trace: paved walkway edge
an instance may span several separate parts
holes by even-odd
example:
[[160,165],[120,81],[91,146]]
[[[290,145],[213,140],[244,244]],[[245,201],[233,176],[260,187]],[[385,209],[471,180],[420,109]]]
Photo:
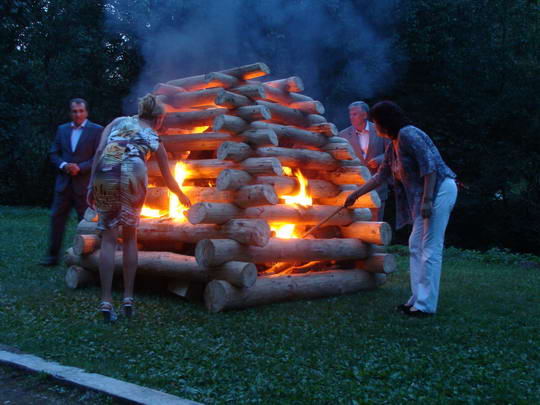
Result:
[[35,372],[45,373],[58,380],[85,388],[104,393],[123,400],[137,404],[152,405],[158,404],[163,405],[203,405],[200,403],[188,400],[156,390],[116,379],[93,373],[88,373],[81,369],[75,367],[63,366],[59,363],[47,361],[34,355],[14,353],[8,351],[0,350],[0,363],[7,364]]

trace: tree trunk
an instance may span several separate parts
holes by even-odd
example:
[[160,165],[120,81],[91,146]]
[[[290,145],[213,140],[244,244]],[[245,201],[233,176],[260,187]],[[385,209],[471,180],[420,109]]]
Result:
[[223,91],[215,98],[215,104],[226,108],[231,109],[252,105],[253,101],[247,97],[239,94],[227,91]]
[[297,76],[294,76],[283,79],[276,80],[264,82],[264,85],[269,86],[280,89],[286,92],[301,92],[304,90],[304,86],[303,82],[301,78]]
[[267,120],[271,120],[271,115],[270,111],[267,107],[259,105],[249,105],[240,107],[233,111],[231,113],[241,118],[246,121]]
[[214,108],[205,110],[185,112],[179,112],[166,114],[163,124],[162,129],[169,132],[173,130],[184,130],[188,128],[193,128],[201,126],[211,126],[215,117],[225,114],[228,110],[224,108]]
[[328,139],[325,135],[308,131],[293,127],[257,121],[251,123],[249,127],[256,129],[271,129],[276,133],[280,141],[288,141],[295,144],[320,147],[326,144]]
[[229,91],[248,97],[253,100],[265,99],[266,95],[264,88],[261,84],[247,84],[249,85],[244,85],[236,87],[229,89]]
[[291,108],[296,109],[306,114],[324,114],[325,110],[323,104],[319,101],[302,101],[298,102],[294,102],[288,105]]
[[217,178],[216,183],[216,188],[220,190],[236,190],[242,187],[251,183],[253,178],[250,174],[245,171],[233,169],[226,169],[221,172]]
[[257,104],[262,105],[268,108],[272,116],[270,121],[275,123],[289,125],[294,125],[300,127],[309,127],[311,123],[307,116],[300,111],[295,109],[290,108],[277,103],[269,102],[261,100],[256,100]]
[[206,74],[204,78],[207,83],[208,87],[219,87],[227,89],[231,87],[235,87],[241,84],[243,81],[233,76],[220,72],[212,72],[207,74]]
[[255,152],[248,144],[239,142],[231,142],[229,141],[222,144],[217,151],[217,158],[223,160],[229,160],[235,162],[240,162],[252,156]]
[[[358,198],[355,203],[350,207],[354,208],[378,208],[381,206],[381,202],[378,193],[374,190]],[[344,204],[347,198],[354,190],[344,190],[334,197],[320,198],[319,201],[321,204],[339,206]]]
[[238,78],[242,80],[248,80],[259,77],[264,76],[270,73],[270,70],[266,64],[262,63],[253,63],[255,64],[246,65],[220,71],[222,73],[230,75]]
[[288,148],[278,147],[262,147],[255,150],[258,157],[273,157],[279,159],[279,160],[283,166],[293,167],[303,169],[326,170],[326,171],[333,170],[339,167],[339,162],[326,152],[322,152],[305,149]]
[[342,167],[334,171],[326,172],[322,172],[321,174],[323,178],[335,184],[344,185],[350,184],[359,186],[364,184],[371,178],[371,174],[368,168],[364,166],[353,166],[349,167]]
[[183,92],[187,91],[184,88],[164,83],[158,83],[154,88],[152,92],[153,94],[158,95],[170,96],[175,94],[179,92]]
[[197,242],[195,256],[199,264],[204,267],[220,265],[229,261],[243,261],[257,263],[282,262],[293,262],[321,260],[357,260],[366,259],[370,254],[370,246],[357,239],[285,239],[271,238],[267,245],[263,247],[246,246],[230,239],[208,239]]
[[204,295],[205,305],[210,312],[217,312],[233,309],[238,309],[267,304],[279,302],[306,299],[313,299],[353,293],[360,291],[374,289],[385,282],[384,275],[373,274],[359,270],[334,270],[330,271],[324,271],[308,274],[296,274],[280,277],[259,277],[250,289],[239,289],[224,281],[212,281],[206,287]]
[[219,115],[213,120],[212,127],[214,131],[219,131],[228,133],[233,134],[237,134],[248,129],[248,123],[242,119],[238,117],[229,115]]
[[262,83],[264,90],[266,99],[284,106],[287,106],[293,103],[297,102],[310,101],[314,101],[311,97],[300,94],[293,92],[288,92],[279,88],[271,86],[266,83]]
[[320,124],[315,124],[308,127],[307,130],[313,132],[322,133],[329,137],[338,135],[338,131],[336,126],[332,123],[318,123]]
[[361,269],[374,273],[379,273],[388,274],[397,271],[397,265],[394,254],[382,253],[375,253],[365,260],[356,261],[356,268]]
[[224,280],[236,287],[241,288],[248,288],[253,286],[257,279],[257,267],[252,263],[248,263],[232,261],[222,265],[214,270],[214,268],[209,268],[209,280]]
[[210,203],[203,202],[192,205],[188,211],[188,219],[191,224],[223,224],[226,222],[239,216],[241,212],[240,208],[233,204],[217,203]]
[[278,138],[275,132],[272,129],[268,128],[266,129],[250,129],[243,132],[237,136],[244,142],[256,147],[269,146],[278,146]]
[[205,75],[198,75],[173,80],[166,82],[167,85],[175,86],[184,88],[187,91],[193,91],[198,90],[205,89],[209,87],[208,80],[206,80]]
[[175,108],[186,108],[202,106],[211,106],[215,107],[217,103],[215,101],[218,97],[227,92],[221,88],[214,88],[212,89],[207,89],[195,91],[183,92],[179,92],[167,96],[166,103]]
[[346,238],[356,238],[368,243],[380,245],[389,245],[392,238],[392,231],[390,225],[385,222],[380,222],[362,221],[360,222],[355,222],[347,226],[341,227],[342,236]]
[[82,287],[98,285],[99,283],[99,276],[94,272],[88,270],[82,267],[76,265],[72,265],[68,267],[65,276],[65,281],[68,288],[73,289],[81,288]]
[[247,185],[240,188],[237,192],[234,201],[235,204],[243,208],[271,204],[273,205],[278,203],[278,198],[272,186],[267,184],[255,184],[253,185]]
[[333,143],[328,143],[322,147],[323,151],[328,153],[333,156],[337,160],[353,160],[358,158],[351,145],[347,142],[340,143],[332,142]]
[[100,247],[101,243],[101,238],[94,234],[82,234],[80,235],[76,235],[74,239],[73,248],[74,253],[78,255],[83,255],[88,254],[96,250]]
[[249,158],[245,160],[239,164],[240,168],[253,175],[276,175],[280,176],[283,175],[283,171],[281,163],[278,159],[271,157],[259,157],[257,158]]

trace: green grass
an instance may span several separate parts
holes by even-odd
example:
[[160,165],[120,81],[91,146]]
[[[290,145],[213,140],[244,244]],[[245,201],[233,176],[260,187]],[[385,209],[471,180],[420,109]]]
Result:
[[220,404],[323,404],[476,403],[521,404],[540,403],[540,270],[535,263],[498,263],[475,252],[448,251],[444,266],[438,315],[428,319],[407,319],[392,309],[408,297],[407,255],[399,255],[400,271],[390,276],[387,283],[376,291],[312,301],[300,301],[216,314],[208,313],[202,305],[185,302],[173,296],[146,292],[138,295],[138,317],[131,322],[121,321],[112,325],[103,324],[95,312],[99,299],[99,289],[67,290],[63,281],[64,267],[41,268],[36,263],[45,251],[47,242],[48,211],[40,209],[0,207],[0,342],[58,362],[158,389],[197,401]]

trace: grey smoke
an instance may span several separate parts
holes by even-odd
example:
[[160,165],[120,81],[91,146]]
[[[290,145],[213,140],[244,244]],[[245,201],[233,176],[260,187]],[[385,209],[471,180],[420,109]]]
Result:
[[[265,62],[273,72],[269,79],[298,75],[305,83],[305,94],[322,101],[327,109],[326,117],[342,127],[348,123],[346,106],[356,99],[370,99],[383,96],[385,91],[391,88],[397,78],[401,59],[394,43],[394,28],[397,22],[398,0],[217,0],[166,0],[142,2],[133,0],[110,0],[107,4],[109,29],[126,33],[126,38],[137,38],[140,42],[145,64],[132,94],[126,100],[126,110],[133,111],[136,98],[151,90],[156,83],[256,62]],[[335,78],[331,84],[326,78],[330,75]]]

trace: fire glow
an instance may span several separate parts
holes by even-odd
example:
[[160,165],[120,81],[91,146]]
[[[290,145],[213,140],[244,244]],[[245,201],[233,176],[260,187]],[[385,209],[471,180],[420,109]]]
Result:
[[[300,170],[296,169],[294,172],[299,184],[299,191],[294,195],[285,195],[279,197],[288,205],[298,205],[302,207],[312,206],[313,202],[312,198],[307,191],[308,180],[303,175]],[[297,238],[301,237],[295,231],[297,227],[293,224],[279,224],[275,223],[270,225],[271,230],[275,232],[275,237],[284,239]],[[290,168],[283,167],[285,174],[289,175],[293,173]]]

